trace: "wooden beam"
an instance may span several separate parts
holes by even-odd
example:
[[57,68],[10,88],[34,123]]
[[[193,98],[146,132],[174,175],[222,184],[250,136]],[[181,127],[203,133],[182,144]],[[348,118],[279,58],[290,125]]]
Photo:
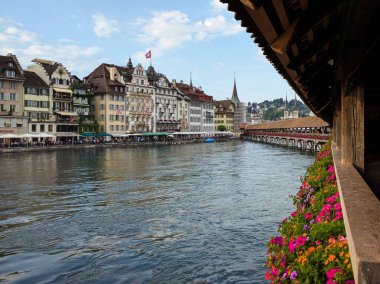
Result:
[[294,31],[298,20],[295,21],[295,22],[286,28],[286,30],[270,44],[271,48],[276,52],[283,55],[288,46],[289,42],[292,37]]
[[311,4],[307,10],[303,12],[297,25],[295,32],[295,38],[299,37],[305,34],[309,30],[317,23],[321,21],[325,17],[334,11],[334,8],[343,3],[347,3],[347,0],[338,0],[334,1],[328,0],[321,0],[317,1],[310,1]]
[[332,40],[336,39],[332,37],[335,35],[336,31],[335,29],[330,29],[324,32],[322,36],[318,38],[307,47],[307,49],[300,51],[299,55],[291,62],[287,65],[287,68],[295,70],[301,66],[305,62],[314,55],[317,51],[321,50],[324,46]]

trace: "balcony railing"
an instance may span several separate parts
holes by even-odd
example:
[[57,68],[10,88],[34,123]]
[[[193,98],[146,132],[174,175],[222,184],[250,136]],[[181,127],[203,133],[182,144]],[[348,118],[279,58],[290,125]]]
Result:
[[70,101],[72,100],[72,96],[69,94],[54,93],[53,95],[53,99],[55,100],[59,100]]

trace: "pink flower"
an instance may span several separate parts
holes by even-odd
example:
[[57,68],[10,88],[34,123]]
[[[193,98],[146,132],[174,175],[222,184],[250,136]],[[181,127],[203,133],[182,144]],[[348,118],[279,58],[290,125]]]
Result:
[[341,210],[341,203],[339,202],[335,204],[334,207],[335,210]]
[[327,171],[330,173],[334,173],[334,166],[330,165]]
[[277,268],[273,267],[271,269],[272,275],[276,276],[277,277],[279,272]]
[[306,242],[307,238],[303,236],[299,236],[296,240],[296,244],[297,248],[299,246],[303,246]]
[[346,240],[346,238],[344,236],[340,235],[339,234],[338,239],[340,242]]
[[330,211],[332,209],[332,205],[330,204],[324,204],[323,209],[322,207],[322,211]]
[[341,273],[342,271],[342,269],[340,268],[332,268],[326,272],[326,275],[329,280],[333,280],[335,276],[336,273]]
[[296,211],[290,214],[292,215],[290,216],[295,217],[297,215],[297,211]]
[[355,281],[352,279],[348,280],[344,283],[347,284],[355,284]]
[[305,219],[312,219],[313,218],[313,214],[311,213],[306,213],[304,216]]
[[342,211],[336,211],[335,214],[335,216],[333,220],[338,220],[343,219],[343,216]]
[[317,246],[321,244],[321,242],[320,241],[316,241],[315,243]]
[[336,179],[335,174],[332,174],[329,179],[331,180],[335,180]]
[[281,245],[283,242],[284,240],[285,239],[279,236],[275,236],[277,237],[271,239],[270,242],[272,244],[276,244]]
[[288,245],[288,247],[291,254],[294,250],[295,250],[296,246],[294,241],[292,240],[291,240]]

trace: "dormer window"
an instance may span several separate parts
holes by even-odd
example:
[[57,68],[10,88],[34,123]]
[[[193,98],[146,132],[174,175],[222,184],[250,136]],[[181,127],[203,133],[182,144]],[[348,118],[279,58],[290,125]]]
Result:
[[8,77],[15,77],[16,75],[15,71],[11,70],[5,70],[5,75]]
[[14,67],[14,66],[13,62],[8,62],[8,66],[10,67]]

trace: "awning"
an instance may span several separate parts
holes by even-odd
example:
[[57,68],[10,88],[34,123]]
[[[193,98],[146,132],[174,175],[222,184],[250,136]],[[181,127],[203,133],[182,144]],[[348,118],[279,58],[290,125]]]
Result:
[[81,136],[77,133],[71,132],[57,132],[56,135],[58,137],[76,137]]
[[97,136],[95,137],[102,137],[113,136],[111,134],[105,133],[99,133],[95,135]]
[[170,133],[164,132],[147,132],[142,134],[145,136],[166,136]]
[[74,112],[67,112],[63,111],[59,111],[55,113],[61,115],[66,116],[78,116],[78,114]]
[[53,88],[54,91],[62,93],[68,93],[72,94],[72,90],[64,88]]
[[79,136],[86,137],[94,137],[97,135],[95,133],[91,132],[84,132]]

